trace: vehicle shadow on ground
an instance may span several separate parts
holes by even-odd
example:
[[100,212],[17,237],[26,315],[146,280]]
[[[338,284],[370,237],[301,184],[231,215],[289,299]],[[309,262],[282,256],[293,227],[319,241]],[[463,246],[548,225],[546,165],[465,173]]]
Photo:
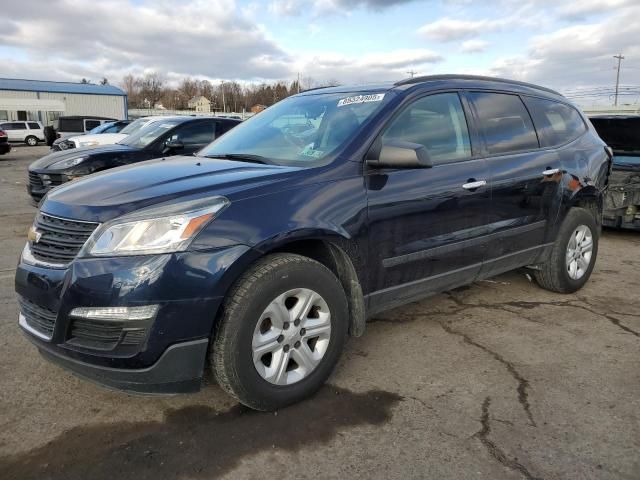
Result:
[[212,478],[222,475],[235,468],[243,457],[254,455],[262,451],[282,449],[291,452],[308,446],[327,443],[344,428],[365,425],[380,425],[391,419],[391,408],[403,398],[398,395],[378,390],[361,393],[354,393],[332,386],[325,386],[315,397],[275,413],[259,413],[238,405],[222,414],[207,406],[191,406],[167,411],[164,421],[126,422],[76,427],[62,434],[42,447],[20,454],[0,458],[0,478],[7,480],[52,479],[103,479],[126,478],[148,479],[167,478]]

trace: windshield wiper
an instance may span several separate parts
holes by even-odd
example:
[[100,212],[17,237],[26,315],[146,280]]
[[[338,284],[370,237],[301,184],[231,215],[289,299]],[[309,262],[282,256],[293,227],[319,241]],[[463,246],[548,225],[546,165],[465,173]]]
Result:
[[247,154],[243,154],[229,153],[227,154],[220,154],[204,155],[204,157],[209,158],[216,158],[247,162],[249,163],[266,164],[274,164],[270,160],[265,157],[259,155]]

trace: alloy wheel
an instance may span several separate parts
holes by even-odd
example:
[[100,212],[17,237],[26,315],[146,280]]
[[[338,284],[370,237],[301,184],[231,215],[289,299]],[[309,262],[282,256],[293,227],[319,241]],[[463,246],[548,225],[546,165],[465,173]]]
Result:
[[315,291],[303,288],[286,291],[273,300],[260,316],[254,331],[252,342],[252,349],[254,366],[263,379],[275,385],[291,385],[304,379],[320,364],[327,350],[331,332],[331,314],[325,300]]
[[579,225],[572,234],[567,245],[566,262],[567,273],[572,280],[577,280],[583,277],[587,271],[591,262],[593,250],[593,238],[591,230],[585,225]]

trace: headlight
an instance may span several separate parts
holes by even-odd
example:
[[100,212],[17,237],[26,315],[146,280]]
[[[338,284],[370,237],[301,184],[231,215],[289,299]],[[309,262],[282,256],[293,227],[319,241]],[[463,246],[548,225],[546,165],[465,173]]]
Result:
[[77,165],[84,161],[87,157],[75,157],[73,158],[67,159],[59,161],[51,165],[51,168],[58,169],[63,169],[72,167]]
[[140,211],[118,218],[99,227],[82,251],[91,256],[105,256],[151,254],[184,251],[198,232],[222,210],[230,203],[225,197],[216,196],[203,199],[170,205],[158,206]]

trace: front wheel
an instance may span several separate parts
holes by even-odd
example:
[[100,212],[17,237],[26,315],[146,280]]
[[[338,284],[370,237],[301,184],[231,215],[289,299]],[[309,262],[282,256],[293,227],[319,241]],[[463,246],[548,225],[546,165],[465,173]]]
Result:
[[572,208],[564,219],[552,248],[551,256],[535,273],[535,277],[539,285],[548,290],[561,293],[572,293],[582,288],[589,278],[595,265],[598,249],[599,234],[600,230],[592,214],[587,210],[580,208]]
[[245,405],[258,410],[275,410],[306,398],[322,386],[338,361],[346,339],[348,320],[347,300],[341,284],[332,272],[323,265],[309,258],[292,254],[272,254],[257,262],[238,280],[225,301],[221,317],[214,336],[210,361],[216,379],[221,387]]
[[36,146],[38,143],[38,139],[34,136],[28,136],[27,138],[26,136],[25,143],[29,146]]

